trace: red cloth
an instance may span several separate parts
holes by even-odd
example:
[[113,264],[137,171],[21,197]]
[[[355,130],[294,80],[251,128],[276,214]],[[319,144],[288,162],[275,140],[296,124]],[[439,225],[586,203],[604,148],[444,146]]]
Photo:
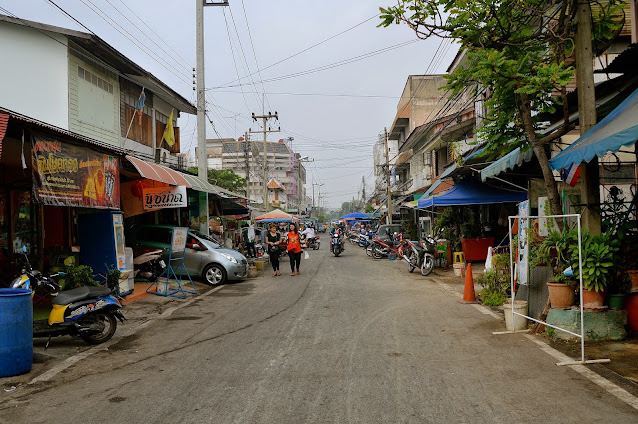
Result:
[[301,247],[299,234],[297,234],[293,232],[289,232],[287,238],[288,236],[288,241],[287,250],[290,251],[297,253],[301,252]]

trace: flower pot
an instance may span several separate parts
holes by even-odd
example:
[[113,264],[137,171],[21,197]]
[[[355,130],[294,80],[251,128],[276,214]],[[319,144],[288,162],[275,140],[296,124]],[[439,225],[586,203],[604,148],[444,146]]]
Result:
[[628,296],[625,305],[627,312],[627,317],[629,326],[633,331],[638,332],[638,293],[633,293]]
[[605,291],[596,292],[596,291],[585,289],[583,289],[582,298],[583,296],[583,308],[588,309],[599,309],[604,307],[605,295]]
[[630,275],[631,279],[631,287],[630,292],[634,293],[638,291],[638,270],[630,270],[626,272]]
[[551,307],[555,309],[567,309],[571,308],[574,304],[575,296],[574,290],[572,286],[560,283],[555,283],[549,282],[545,284],[547,284],[549,292]]
[[608,303],[610,309],[613,309],[618,310],[623,309],[625,296],[624,294],[613,294],[609,296]]

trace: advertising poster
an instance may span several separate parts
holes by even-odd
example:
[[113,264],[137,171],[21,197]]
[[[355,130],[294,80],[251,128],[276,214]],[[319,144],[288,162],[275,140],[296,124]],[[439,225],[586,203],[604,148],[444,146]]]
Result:
[[550,232],[555,232],[559,231],[559,229],[554,218],[546,218],[544,217],[552,214],[550,205],[548,197],[539,197],[538,200],[539,210],[538,208],[539,222],[539,235],[545,237],[549,236]]
[[32,139],[33,145],[33,190],[37,201],[47,205],[97,208],[102,209],[120,209],[120,199],[119,159],[114,156],[95,152],[88,148],[65,143],[49,137],[34,135]]
[[179,253],[184,251],[186,246],[187,237],[188,231],[188,227],[177,227],[173,229],[172,240],[172,253]]
[[518,208],[519,223],[518,242],[518,250],[517,261],[518,265],[517,270],[518,283],[524,285],[528,284],[528,261],[529,255],[527,239],[527,230],[529,227],[530,204],[529,200],[519,203]]
[[144,210],[149,211],[168,208],[172,208],[187,207],[187,201],[186,186],[168,186],[170,187],[156,188],[147,188],[143,189],[143,206]]

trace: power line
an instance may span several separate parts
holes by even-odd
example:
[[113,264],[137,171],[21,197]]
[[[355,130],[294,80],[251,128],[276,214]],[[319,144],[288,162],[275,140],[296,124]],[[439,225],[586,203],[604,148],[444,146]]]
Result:
[[[302,93],[280,92],[264,92],[264,94],[271,95],[301,96],[310,96],[333,97],[358,98],[365,98],[367,99],[372,98],[395,99],[399,99],[402,97],[400,96],[374,95],[363,95],[347,94],[325,93]],[[216,93],[242,93],[242,91],[226,90],[215,90]]]
[[[333,39],[354,29],[358,27],[379,16],[379,14],[375,14],[375,15],[349,28],[321,41],[287,57],[263,68],[260,70],[262,71],[273,67],[287,61],[308,51]],[[241,78],[227,83],[223,85],[231,84],[237,82],[246,77]]]
[[141,22],[170,49],[184,62],[189,62],[185,59],[171,46],[156,32],[150,27],[146,23],[144,19],[143,19],[127,6],[125,2],[123,0],[119,0],[132,14],[138,18],[140,22]]
[[[236,61],[235,56],[233,45],[229,28],[228,23],[226,18],[225,9],[222,9],[228,37],[228,39],[231,51],[233,62],[237,76],[239,77],[239,72]],[[243,99],[248,113],[249,111],[250,113],[250,108],[248,105],[245,93],[243,89],[243,86],[240,86],[240,87],[242,94]]]
[[[189,73],[191,72],[192,68],[185,65],[181,62],[173,58],[173,56],[169,53],[152,38],[147,35],[136,23],[132,21],[123,13],[109,0],[104,0],[114,9],[125,19],[139,31],[156,46],[166,55],[165,57],[173,60],[177,64],[181,66]],[[155,34],[162,42],[170,48],[168,45],[159,35]],[[130,10],[124,3],[120,0],[125,7]],[[143,21],[138,15],[138,19],[143,22]],[[182,59],[184,62],[188,62],[186,60]],[[136,13],[130,11],[134,14]]]
[[[187,85],[191,88],[192,83],[183,78],[183,74],[179,75],[172,71],[181,72],[169,63],[165,65],[153,55],[147,52],[148,47],[141,42],[143,48],[130,37],[136,38],[134,36],[91,1],[92,0],[80,0],[85,6],[96,14],[110,26],[126,38],[138,48],[146,55]],[[88,1],[93,7],[91,7],[85,2]],[[117,28],[118,27],[122,29],[126,33],[124,33]],[[117,27],[108,21],[111,20]],[[77,19],[73,18],[78,23]],[[170,66],[171,70],[166,65]],[[97,10],[97,11],[93,8],[94,6]]]
[[[389,46],[336,62],[303,71],[296,72],[294,73],[259,81],[259,83],[269,83],[308,75],[319,72],[328,70],[360,61],[412,44],[419,41],[418,39],[412,39],[404,42]],[[241,84],[231,84],[218,86],[205,89],[208,90],[213,90],[221,88],[231,88],[240,86]],[[248,86],[248,83],[243,84]]]

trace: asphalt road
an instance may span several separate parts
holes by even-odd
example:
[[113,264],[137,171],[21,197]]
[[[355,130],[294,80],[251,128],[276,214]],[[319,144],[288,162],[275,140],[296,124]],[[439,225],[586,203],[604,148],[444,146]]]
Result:
[[134,336],[119,341],[107,351],[92,355],[57,376],[52,383],[43,383],[0,409],[0,421],[39,423],[87,422],[122,423],[545,423],[592,422],[638,423],[638,412],[566,366],[556,367],[556,360],[522,335],[495,336],[491,332],[505,329],[502,323],[472,306],[458,303],[456,296],[419,274],[408,274],[405,265],[367,258],[362,250],[348,245],[345,254],[335,259],[324,247],[302,262],[302,275],[290,278],[285,261],[282,277],[263,277],[227,286],[152,324]]

